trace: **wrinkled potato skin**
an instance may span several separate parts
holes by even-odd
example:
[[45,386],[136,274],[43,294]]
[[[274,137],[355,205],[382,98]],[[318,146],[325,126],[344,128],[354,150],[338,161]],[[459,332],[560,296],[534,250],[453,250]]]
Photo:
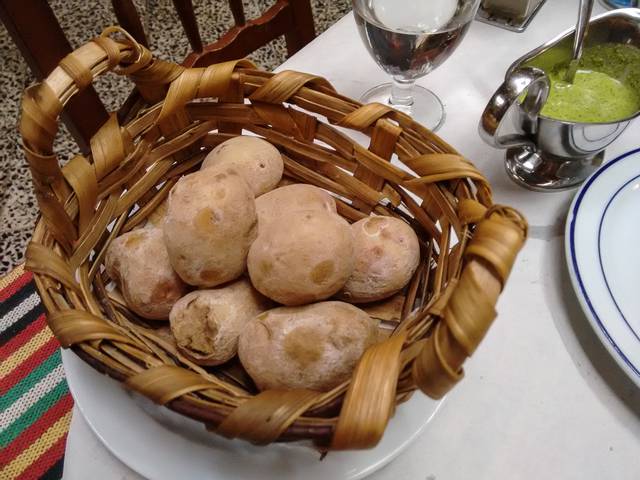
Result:
[[354,265],[353,244],[353,236],[348,223],[338,215],[322,211],[302,211],[290,214],[285,221],[275,222],[260,230],[259,236],[251,246],[247,260],[248,269],[251,280],[256,289],[266,296],[285,305],[300,305],[326,299],[338,292],[344,285],[351,274]]
[[212,150],[205,158],[200,170],[224,168],[231,168],[238,172],[249,184],[255,196],[261,195],[276,187],[283,175],[284,165],[282,157],[277,149],[264,139],[250,136],[237,136],[222,143]]
[[165,241],[172,266],[184,281],[191,285],[202,287],[213,287],[238,278],[245,271],[247,254],[251,244],[257,235],[257,220],[253,195],[243,178],[231,169],[215,172],[200,171],[181,178],[172,189],[170,193],[163,228]]
[[420,250],[418,238],[412,228],[405,222],[397,218],[381,216],[372,216],[360,220],[351,225],[354,238],[355,265],[352,273],[338,297],[343,300],[352,303],[360,303],[380,300],[388,297],[398,292],[408,283],[418,266],[420,258]]
[[276,189],[261,196],[256,199],[256,211],[259,222],[259,228],[264,229],[270,224],[281,218],[286,218],[289,214],[301,211],[309,210],[324,211],[332,213],[336,213],[336,204],[334,199],[324,190],[314,186],[305,184],[291,184]]
[[173,269],[170,263],[168,253],[164,244],[162,230],[158,228],[146,228],[131,231],[114,239],[108,247],[105,259],[105,267],[108,275],[117,283],[128,306],[136,313],[144,318],[156,320],[166,320],[174,303],[187,292],[187,287]]
[[309,389],[317,391],[327,391],[350,378],[357,363],[366,349],[377,342],[377,322],[355,306],[341,302],[331,301],[296,307],[282,307],[266,311],[259,315],[246,326],[239,339],[238,354],[242,364],[260,390],[277,389]]
[[220,288],[199,290],[187,294],[176,303],[170,313],[170,326],[177,345],[181,352],[198,364],[205,365],[219,365],[233,358],[237,352],[238,337],[244,328],[255,316],[269,308],[272,304],[254,289],[246,277]]

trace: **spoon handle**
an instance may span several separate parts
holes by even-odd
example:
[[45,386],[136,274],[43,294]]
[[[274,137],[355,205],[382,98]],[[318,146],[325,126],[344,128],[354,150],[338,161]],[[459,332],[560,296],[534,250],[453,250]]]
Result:
[[594,0],[580,0],[578,20],[574,36],[573,51],[573,60],[580,59],[582,54],[583,42],[589,23],[590,16],[593,8]]
[[565,80],[572,84],[578,68],[579,61],[582,55],[583,43],[586,32],[587,32],[593,6],[595,0],[580,0],[579,5],[578,19],[574,33],[573,52],[572,59],[569,64],[565,77]]

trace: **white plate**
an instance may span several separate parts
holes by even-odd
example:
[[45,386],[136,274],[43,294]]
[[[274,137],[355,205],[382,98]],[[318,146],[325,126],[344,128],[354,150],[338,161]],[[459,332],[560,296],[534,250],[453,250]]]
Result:
[[240,440],[228,440],[206,431],[200,423],[177,414],[121,387],[118,383],[94,370],[72,352],[63,350],[62,358],[70,389],[77,405],[93,431],[113,454],[137,473],[154,480],[199,479],[292,479],[316,480],[360,479],[372,473],[392,460],[420,435],[436,412],[441,402],[433,400],[418,392],[407,402],[399,406],[390,422],[383,438],[376,448],[365,451],[331,453],[321,462],[317,451],[298,445],[274,445],[266,447],[257,447]]
[[565,240],[566,256],[572,283],[584,311],[601,340],[618,363],[636,384],[640,387],[640,148],[627,153],[606,164],[589,178],[575,196],[567,219]]

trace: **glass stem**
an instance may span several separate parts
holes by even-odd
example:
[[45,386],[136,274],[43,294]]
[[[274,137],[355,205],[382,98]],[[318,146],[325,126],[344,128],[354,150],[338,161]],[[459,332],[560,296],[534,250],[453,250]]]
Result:
[[397,77],[393,77],[391,93],[389,101],[391,105],[400,110],[409,113],[414,102],[413,93],[413,88],[415,84],[415,80],[409,80]]

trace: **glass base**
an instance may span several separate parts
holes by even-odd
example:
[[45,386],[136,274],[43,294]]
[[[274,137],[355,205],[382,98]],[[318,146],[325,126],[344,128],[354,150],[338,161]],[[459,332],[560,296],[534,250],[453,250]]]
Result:
[[372,88],[364,93],[359,100],[363,103],[368,103],[377,102],[391,106],[400,111],[409,115],[416,121],[432,131],[438,130],[444,122],[445,118],[445,113],[443,104],[437,95],[431,91],[421,86],[415,85],[412,92],[413,96],[413,102],[410,106],[393,104],[390,102],[392,83],[385,83]]

